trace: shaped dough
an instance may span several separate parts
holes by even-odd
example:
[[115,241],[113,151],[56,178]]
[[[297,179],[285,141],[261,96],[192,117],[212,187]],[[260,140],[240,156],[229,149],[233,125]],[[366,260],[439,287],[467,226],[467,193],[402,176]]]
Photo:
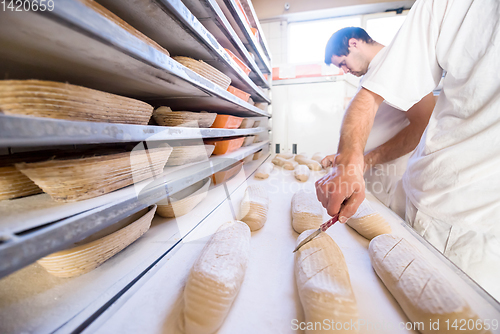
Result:
[[310,160],[308,156],[304,153],[300,153],[302,154],[299,154],[294,157],[295,161],[296,161],[300,164],[307,164],[304,162]]
[[240,207],[240,214],[241,220],[249,226],[251,231],[256,231],[263,227],[267,219],[267,214],[268,210],[269,202],[267,191],[263,186],[254,184],[247,187],[242,201]]
[[295,156],[291,153],[280,153],[282,154],[277,154],[277,158],[278,157],[285,159],[290,159],[294,157]]
[[273,164],[279,166],[283,166],[287,161],[287,160],[280,157],[275,157],[272,161]]
[[274,166],[272,163],[268,162],[264,163],[257,169],[257,170],[255,174],[255,178],[263,179],[267,179],[272,171],[274,167]]
[[311,160],[314,160],[321,164],[321,162],[326,156],[326,155],[320,152],[315,153],[312,157]]
[[389,224],[381,215],[371,208],[368,201],[364,200],[361,204],[356,213],[347,221],[347,225],[348,225],[355,230],[361,235],[367,239],[370,240],[379,235],[384,234],[388,234],[392,232],[392,230]]
[[[324,325],[325,318],[330,325],[332,321],[344,323],[344,330],[329,330],[324,326],[318,330],[306,330],[306,333],[357,333],[356,329],[351,330],[349,323],[356,323],[358,319],[357,305],[351,285],[347,266],[343,255],[339,247],[327,233],[322,233],[300,248],[295,254],[295,276],[300,298],[304,311],[306,322],[319,322]],[[298,244],[315,230],[308,230],[301,234],[297,240]]]
[[306,155],[304,153],[302,154],[296,155],[294,159],[297,162],[301,165],[306,165],[308,166],[310,170],[317,171],[321,170],[322,168],[321,164],[317,161],[311,159]]
[[[397,301],[410,320],[415,323],[422,321],[424,325],[420,332],[424,334],[432,334],[438,332],[429,328],[429,321],[441,323],[439,333],[451,333],[464,331],[455,331],[453,327],[447,332],[445,322],[448,318],[451,325],[456,319],[458,324],[463,319],[467,322],[471,319],[476,323],[478,316],[461,296],[460,292],[455,289],[452,283],[441,274],[438,269],[431,266],[426,258],[404,238],[385,233],[373,239],[369,246],[369,253],[373,268],[382,281]],[[466,333],[491,333],[485,330],[467,330]]]
[[238,221],[223,224],[217,231],[205,247],[192,269],[188,278],[184,292],[184,310],[183,315],[184,325],[179,326],[185,328],[185,334],[205,334],[214,333],[222,324],[227,315],[234,300],[238,293],[244,278],[250,252],[250,230],[246,224]]
[[318,229],[322,223],[323,217],[323,211],[321,203],[318,200],[315,193],[311,192],[307,192],[303,190],[299,190],[292,198],[292,226],[295,231],[300,234],[306,230],[313,229]]
[[307,181],[310,175],[310,171],[308,167],[305,165],[300,165],[296,167],[294,171],[294,175],[296,179],[303,182]]
[[284,169],[289,170],[294,170],[299,164],[295,161],[292,159],[288,159],[290,160],[286,160],[286,161],[282,166]]

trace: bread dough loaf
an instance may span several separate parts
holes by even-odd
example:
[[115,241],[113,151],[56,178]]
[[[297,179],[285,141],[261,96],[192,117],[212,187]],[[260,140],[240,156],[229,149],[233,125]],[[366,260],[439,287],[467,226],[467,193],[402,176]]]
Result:
[[[451,324],[457,319],[458,323],[464,318],[466,322],[473,318],[475,324],[478,317],[461,295],[445,277],[441,274],[437,268],[432,267],[419,251],[404,238],[388,234],[383,234],[373,239],[369,246],[369,253],[373,268],[382,281],[400,305],[403,310],[412,322],[423,322],[424,328],[419,331],[424,334],[464,332],[465,331],[455,331],[453,327],[447,332],[445,321],[449,319]],[[440,324],[439,331],[429,329],[429,321],[435,322],[439,320]],[[466,333],[490,333],[489,331],[479,330],[467,330]]]
[[[343,254],[338,246],[327,233],[321,233],[320,235],[304,245],[295,253],[295,274],[299,295],[304,311],[306,322],[319,322],[323,325],[325,318],[331,325],[331,321],[349,323],[341,330],[329,330],[325,327],[318,330],[306,330],[305,333],[357,333],[355,329],[351,331],[349,326],[351,322],[355,324],[358,320],[358,314],[357,305],[351,285],[347,266]],[[297,245],[314,231],[308,230],[301,234],[297,240]]]
[[234,300],[237,295],[242,284],[249,259],[251,234],[248,226],[242,222],[237,221],[223,224],[217,231],[205,247],[192,269],[188,278],[184,292],[184,310],[181,321],[184,320],[183,328],[186,334],[205,334],[214,333],[222,324],[227,315]]
[[312,156],[311,160],[314,160],[321,164],[321,162],[326,156],[327,155],[320,152],[318,152],[316,153]]
[[296,161],[300,164],[307,164],[304,162],[310,160],[308,155],[304,154],[306,153],[302,153],[300,154],[299,154],[294,157],[295,161]]
[[392,230],[389,224],[379,213],[372,209],[368,202],[364,200],[354,215],[347,221],[347,225],[348,225],[355,230],[361,235],[367,239],[370,240],[379,235],[392,233]]
[[272,171],[274,167],[274,166],[272,163],[268,162],[264,163],[257,169],[257,170],[255,174],[255,178],[263,179],[267,179]]
[[303,154],[298,154],[300,155],[296,155],[294,159],[297,162],[301,165],[307,165],[310,170],[317,171],[321,170],[322,168],[321,164],[317,161],[310,159],[307,155]]
[[273,164],[281,167],[282,166],[287,162],[287,160],[280,157],[275,157],[272,161]]
[[310,171],[308,167],[305,165],[300,165],[296,167],[294,171],[294,175],[296,179],[303,182],[307,181],[310,175]]
[[288,159],[290,160],[286,160],[286,161],[282,166],[284,169],[289,170],[294,170],[299,164],[295,161],[292,159]]
[[277,158],[278,157],[285,159],[290,159],[294,157],[294,154],[290,153],[280,153],[282,154],[277,154]]
[[268,196],[267,191],[262,185],[254,184],[248,186],[246,190],[242,201],[240,207],[240,220],[247,224],[250,228],[251,231],[256,231],[263,227],[267,219],[267,216],[269,204],[269,200]]
[[316,194],[313,192],[307,192],[304,190],[299,190],[292,198],[292,227],[298,234],[310,229],[318,229],[322,223],[323,217],[323,209],[321,204],[318,200]]
[[322,170],[322,165],[318,162],[314,160],[305,160],[306,163],[305,163],[309,169],[313,171],[317,171]]

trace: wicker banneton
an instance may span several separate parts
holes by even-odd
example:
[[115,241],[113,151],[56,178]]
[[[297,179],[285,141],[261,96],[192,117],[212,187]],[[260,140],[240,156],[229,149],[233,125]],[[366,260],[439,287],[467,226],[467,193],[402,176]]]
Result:
[[72,248],[51,254],[37,261],[43,267],[52,275],[65,278],[78,276],[89,272],[96,268],[113,256],[121,251],[131,244],[145,233],[149,229],[156,210],[156,205],[149,209],[145,209],[78,243]]
[[240,126],[238,127],[241,129],[252,128],[255,122],[255,120],[247,118],[244,118]]
[[132,124],[147,125],[154,108],[147,103],[133,99],[70,84],[49,81],[29,80],[0,80],[0,112],[9,115],[19,115],[50,118],[79,121],[87,121]]
[[260,158],[263,154],[262,148],[261,150],[257,151],[254,155],[253,161],[254,160],[256,160],[260,159]]
[[92,8],[92,9],[116,24],[128,32],[159,51],[166,54],[166,55],[170,56],[169,52],[157,43],[139,31],[107,9],[95,1],[93,0],[79,0],[82,2],[88,7]]
[[28,177],[57,202],[73,202],[96,197],[161,174],[172,149],[169,145],[147,150],[134,150],[130,152],[101,155],[74,159],[57,159],[41,162],[16,164],[16,168]]
[[177,126],[184,127],[209,128],[215,120],[217,113],[199,112],[177,111],[173,111],[168,107],[163,106],[156,109],[153,113],[153,117],[158,124],[162,126],[166,126],[175,127]]
[[5,167],[0,167],[0,200],[10,199],[20,197],[41,193],[42,191],[37,185],[13,166],[7,166]]
[[181,56],[176,56],[178,57],[173,57],[173,59],[188,68],[200,75],[213,82],[225,90],[227,90],[232,80],[226,75],[215,68],[200,60],[200,61],[187,57]]
[[242,145],[242,147],[245,147],[250,145],[254,143],[255,137],[256,136],[247,136],[247,138],[246,136]]
[[215,148],[215,145],[192,145],[190,146],[179,146],[173,147],[173,150],[167,162],[167,166],[177,166],[197,162],[208,160],[208,159],[212,154]]
[[191,186],[173,195],[168,198],[157,203],[158,207],[157,212],[161,217],[170,218],[179,217],[188,213],[198,205],[202,201],[206,198],[211,181],[212,179],[208,178],[194,184]]
[[231,167],[229,167],[221,171],[215,173],[211,176],[213,185],[217,185],[220,184],[230,179],[234,176],[238,174],[242,168],[244,162],[240,161]]

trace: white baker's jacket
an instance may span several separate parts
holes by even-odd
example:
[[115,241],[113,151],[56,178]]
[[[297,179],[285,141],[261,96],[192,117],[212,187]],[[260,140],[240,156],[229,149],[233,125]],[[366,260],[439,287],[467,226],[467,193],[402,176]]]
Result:
[[381,95],[389,104],[406,111],[438,85],[443,69],[447,71],[442,90],[428,125],[417,148],[409,161],[407,171],[402,178],[408,201],[409,223],[425,238],[452,260],[491,294],[500,300],[500,287],[497,283],[500,272],[500,68],[500,1],[494,0],[418,0],[413,6],[399,32],[382,56],[379,63],[364,76],[362,87]]

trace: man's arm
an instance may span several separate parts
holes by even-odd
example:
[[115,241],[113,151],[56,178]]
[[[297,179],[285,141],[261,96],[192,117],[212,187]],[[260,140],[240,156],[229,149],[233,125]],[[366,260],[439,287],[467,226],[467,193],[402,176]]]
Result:
[[430,93],[408,110],[406,114],[410,122],[408,126],[403,129],[387,142],[379,146],[368,153],[364,156],[365,168],[369,168],[374,166],[377,164],[382,164],[398,158],[410,152],[416,148],[427,125],[435,105],[435,100],[433,94]]
[[354,214],[364,198],[364,181],[363,177],[364,161],[364,148],[373,123],[374,118],[379,106],[382,102],[383,98],[376,94],[362,87],[355,96],[348,107],[343,121],[339,146],[335,160],[335,165],[331,172],[316,182],[316,187],[317,195],[319,200],[327,210],[329,215],[332,216],[339,213],[339,221],[343,223]]

